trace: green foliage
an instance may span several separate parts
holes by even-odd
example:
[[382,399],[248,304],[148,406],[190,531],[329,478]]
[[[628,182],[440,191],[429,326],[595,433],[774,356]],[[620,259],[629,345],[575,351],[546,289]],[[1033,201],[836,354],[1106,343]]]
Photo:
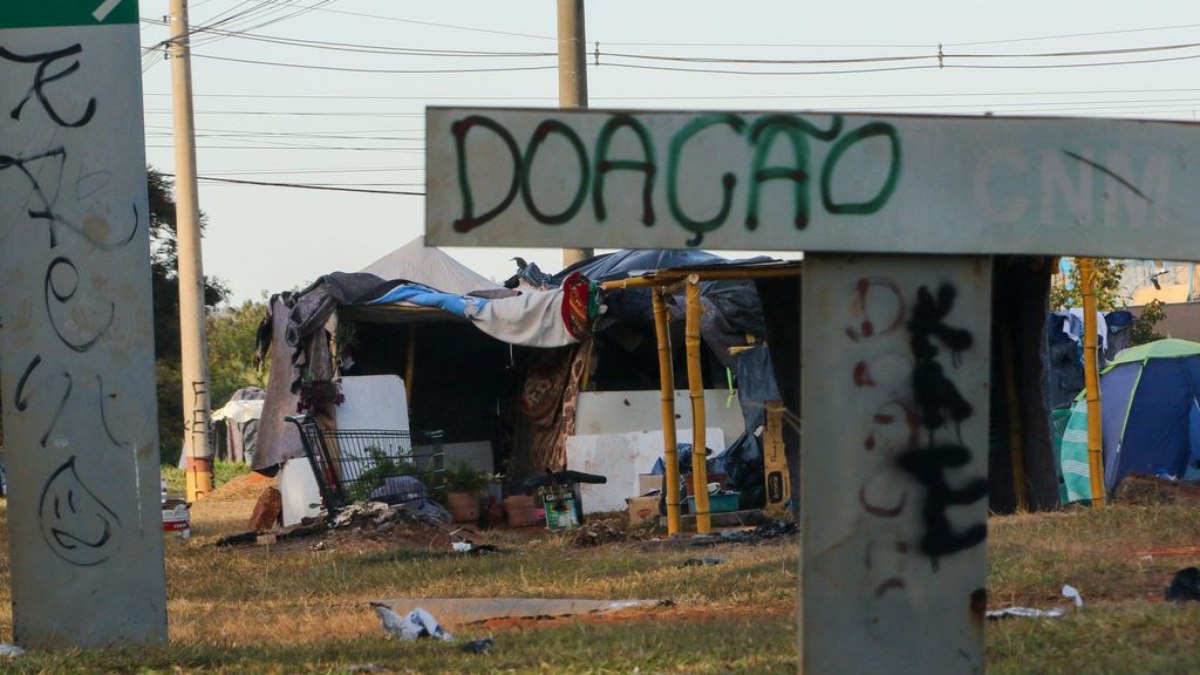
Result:
[[1155,325],[1166,317],[1163,301],[1155,299],[1143,306],[1141,313],[1135,318],[1130,328],[1130,338],[1131,346],[1143,344],[1165,338],[1154,330]]
[[447,492],[478,493],[484,490],[494,479],[490,473],[470,466],[466,461],[460,459],[450,463],[446,468],[445,479]]
[[351,487],[349,497],[355,501],[366,499],[372,491],[384,484],[386,478],[393,476],[413,476],[425,485],[431,497],[435,497],[434,492],[441,486],[436,485],[436,475],[434,471],[423,468],[412,462],[390,456],[377,446],[372,445],[366,448],[371,466],[360,474],[358,481]]
[[[1098,311],[1103,312],[1124,309],[1128,306],[1127,299],[1122,297],[1119,292],[1122,274],[1125,270],[1125,264],[1109,259],[1095,259],[1095,288]],[[1131,345],[1138,345],[1164,338],[1153,330],[1157,322],[1165,318],[1164,303],[1159,300],[1154,300],[1144,306],[1140,314],[1135,318],[1130,330]],[[1082,281],[1078,265],[1071,268],[1069,284],[1052,286],[1050,290],[1049,304],[1052,309],[1062,309],[1082,307]]]
[[236,390],[248,386],[265,388],[268,376],[267,363],[261,368],[255,364],[255,339],[257,326],[267,309],[265,303],[246,300],[238,307],[226,307],[210,313],[207,319],[207,339],[211,386],[210,393],[212,405],[215,409],[224,404]]
[[[218,460],[214,462],[213,473],[214,489],[239,476],[249,473],[248,464]],[[162,477],[167,483],[168,492],[174,494],[183,494],[186,489],[185,471],[175,465],[162,464],[160,468]]]
[[[1126,265],[1114,260],[1101,258],[1095,260],[1095,291],[1098,311],[1106,312],[1125,308],[1128,304],[1125,298],[1121,297],[1119,291],[1122,276]],[[1067,284],[1063,286],[1051,286],[1049,303],[1051,308],[1056,310],[1083,306],[1082,293],[1082,282],[1079,268],[1076,264],[1071,270]]]
[[[156,367],[160,452],[163,462],[175,463],[181,451],[183,436],[183,406],[181,360],[179,292],[177,273],[178,261],[176,215],[172,180],[152,167],[147,167],[147,182],[150,211],[149,220],[153,321]],[[218,279],[205,279],[205,307],[213,307],[225,299],[230,292]],[[200,224],[202,233],[205,226],[205,217],[201,213]]]

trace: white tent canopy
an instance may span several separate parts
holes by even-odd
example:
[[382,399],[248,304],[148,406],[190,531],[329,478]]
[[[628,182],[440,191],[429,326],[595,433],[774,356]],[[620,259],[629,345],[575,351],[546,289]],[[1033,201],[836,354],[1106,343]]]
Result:
[[361,272],[373,274],[386,280],[402,279],[425,285],[444,292],[463,295],[480,290],[494,290],[502,287],[470,269],[436,247],[425,247],[423,236],[418,236],[403,246],[382,257],[361,270]]

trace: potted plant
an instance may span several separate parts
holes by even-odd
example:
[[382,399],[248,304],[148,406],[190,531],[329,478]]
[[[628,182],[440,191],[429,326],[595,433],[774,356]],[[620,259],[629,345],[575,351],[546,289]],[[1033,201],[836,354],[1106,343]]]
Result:
[[456,460],[448,465],[445,472],[445,482],[447,493],[447,506],[455,522],[476,522],[479,518],[482,493],[494,478],[487,472],[473,467],[463,460]]

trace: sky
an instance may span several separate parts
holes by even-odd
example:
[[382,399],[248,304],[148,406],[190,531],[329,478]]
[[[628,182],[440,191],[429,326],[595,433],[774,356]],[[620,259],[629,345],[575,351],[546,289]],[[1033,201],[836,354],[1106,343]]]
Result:
[[[420,3],[395,0],[192,0],[190,10],[199,203],[209,222],[203,243],[204,273],[225,282],[235,303],[303,286],[327,272],[359,270],[424,232],[424,111],[427,106],[556,107],[558,102],[556,3],[549,0],[446,0]],[[975,0],[831,3],[686,0],[591,0],[585,3],[589,103],[592,108],[913,113],[945,115],[1068,115],[1196,121],[1200,103],[1200,8],[1177,0],[1103,4],[1073,0],[981,2]],[[167,0],[142,0],[140,8],[147,163],[161,171],[173,173],[171,66],[163,57]],[[510,259],[517,254],[552,272],[562,268],[560,249],[450,249],[448,253],[487,277],[502,281],[515,270]],[[230,180],[303,186],[249,185]]]

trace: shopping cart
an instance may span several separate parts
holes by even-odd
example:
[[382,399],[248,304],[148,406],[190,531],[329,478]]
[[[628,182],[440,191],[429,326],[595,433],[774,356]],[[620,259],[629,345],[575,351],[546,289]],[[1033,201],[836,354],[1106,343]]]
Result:
[[445,487],[445,471],[441,431],[404,431],[357,429],[323,429],[309,414],[284,417],[297,427],[327,512],[332,515],[354,502],[370,499],[395,504],[405,503],[420,507],[426,499],[441,495]]

